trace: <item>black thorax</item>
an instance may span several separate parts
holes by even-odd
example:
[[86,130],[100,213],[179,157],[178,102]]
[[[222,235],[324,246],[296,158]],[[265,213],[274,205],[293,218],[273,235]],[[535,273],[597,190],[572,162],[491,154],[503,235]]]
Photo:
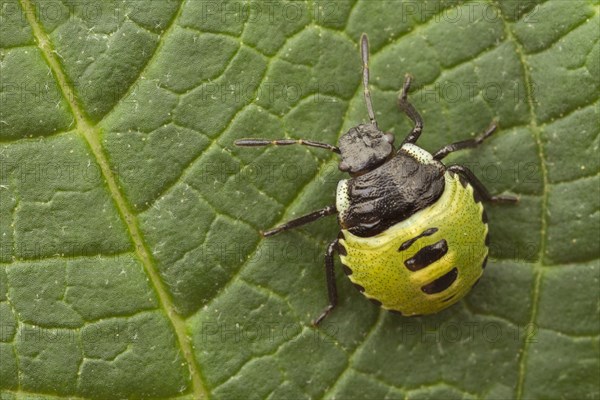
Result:
[[406,219],[418,211],[430,206],[440,197],[443,192],[445,184],[444,175],[445,169],[442,163],[434,160],[426,164],[417,161],[414,157],[400,148],[394,157],[377,168],[362,175],[347,180],[348,187],[349,207],[339,214],[339,222],[341,226],[357,236],[366,237],[375,236],[395,224]]

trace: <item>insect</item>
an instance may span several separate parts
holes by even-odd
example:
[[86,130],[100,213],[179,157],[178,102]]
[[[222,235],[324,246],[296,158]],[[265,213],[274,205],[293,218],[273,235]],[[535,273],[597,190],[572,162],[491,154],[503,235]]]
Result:
[[345,273],[363,295],[383,308],[407,316],[414,316],[435,313],[455,303],[467,294],[480,278],[486,265],[488,254],[488,233],[487,218],[481,200],[492,202],[517,202],[517,197],[505,195],[493,196],[467,167],[459,165],[444,165],[441,160],[454,151],[478,146],[497,129],[493,121],[487,130],[476,138],[452,143],[431,154],[415,144],[423,129],[422,117],[407,98],[412,78],[407,74],[398,99],[398,108],[412,120],[414,127],[397,149],[393,146],[394,136],[379,129],[374,113],[369,89],[368,38],[364,33],[361,38],[364,97],[370,122],[353,127],[340,137],[337,146],[308,140],[282,139],[242,139],[234,141],[237,146],[258,146],[299,144],[328,150],[340,155],[339,170],[349,173],[350,178],[338,182],[335,204],[295,219],[262,233],[265,238],[336,213],[341,230],[338,237],[327,246],[325,257],[325,268],[329,303],[312,323],[317,326],[337,306],[338,298],[334,270],[334,252],[339,254]]

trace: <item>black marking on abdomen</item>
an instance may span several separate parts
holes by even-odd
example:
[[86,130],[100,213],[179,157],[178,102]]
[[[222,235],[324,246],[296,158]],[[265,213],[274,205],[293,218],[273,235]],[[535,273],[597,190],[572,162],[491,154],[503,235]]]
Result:
[[459,174],[458,175],[459,181],[463,187],[464,188],[466,189],[468,187],[469,183],[465,177],[463,175]]
[[370,301],[377,306],[381,306],[382,304],[381,302],[373,298],[369,298]]
[[424,247],[417,252],[413,257],[406,260],[404,264],[409,270],[414,272],[426,267],[436,261],[442,258],[446,254],[448,250],[447,240],[443,239],[433,244],[425,247]]
[[421,288],[424,293],[428,294],[432,294],[439,293],[447,289],[456,279],[458,274],[458,270],[456,267],[444,275],[430,283],[425,285]]
[[434,233],[438,231],[438,228],[431,228],[426,230],[419,235],[413,238],[406,241],[399,247],[398,251],[403,251],[407,249],[416,241],[421,237],[433,235]]
[[341,256],[345,256],[347,255],[347,251],[345,247],[340,243],[338,242],[337,246],[338,254]]
[[348,276],[352,274],[353,272],[348,266],[342,263],[343,270],[346,275]]

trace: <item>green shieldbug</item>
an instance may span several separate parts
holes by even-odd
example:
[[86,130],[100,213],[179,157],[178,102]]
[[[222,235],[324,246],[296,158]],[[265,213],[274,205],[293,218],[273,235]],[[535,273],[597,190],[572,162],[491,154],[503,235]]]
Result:
[[255,146],[300,144],[329,150],[340,155],[339,170],[350,173],[350,178],[338,182],[335,204],[295,219],[262,233],[266,237],[312,222],[320,218],[337,213],[341,230],[337,238],[328,245],[325,256],[325,265],[329,304],[313,323],[317,326],[337,305],[337,291],[335,279],[333,254],[337,250],[347,276],[365,296],[385,309],[409,316],[435,313],[453,304],[466,295],[481,276],[488,257],[488,232],[487,219],[481,200],[493,202],[516,202],[518,198],[511,196],[493,196],[468,168],[460,165],[445,165],[440,161],[450,153],[462,149],[476,147],[495,131],[497,125],[493,122],[484,133],[474,139],[448,144],[432,154],[415,145],[423,129],[422,117],[406,98],[412,81],[407,74],[397,105],[414,123],[414,127],[397,149],[393,147],[394,136],[379,129],[376,121],[369,90],[368,38],[364,33],[361,38],[364,95],[370,123],[357,125],[341,136],[337,146],[306,140],[293,140],[243,139],[235,141],[236,146]]

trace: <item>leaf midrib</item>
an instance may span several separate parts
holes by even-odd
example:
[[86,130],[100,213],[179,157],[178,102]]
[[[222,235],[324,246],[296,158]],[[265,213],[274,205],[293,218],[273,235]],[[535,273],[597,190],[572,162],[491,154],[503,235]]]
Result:
[[[190,336],[188,336],[185,321],[177,311],[172,299],[165,286],[157,269],[147,245],[139,228],[137,219],[130,207],[118,185],[99,139],[100,135],[100,129],[85,117],[84,108],[79,104],[73,88],[69,84],[66,74],[63,70],[48,36],[36,19],[35,7],[30,0],[19,0],[28,22],[31,28],[38,47],[55,78],[63,96],[70,108],[75,120],[75,130],[82,134],[101,170],[103,176],[107,184],[109,193],[127,229],[129,235],[135,247],[134,252],[140,260],[158,297],[160,306],[173,327],[177,341],[185,359],[190,373],[193,397],[197,399],[207,398],[207,392],[192,347]],[[183,0],[173,20],[180,14],[184,2]],[[163,37],[174,24],[173,21],[163,34]]]

